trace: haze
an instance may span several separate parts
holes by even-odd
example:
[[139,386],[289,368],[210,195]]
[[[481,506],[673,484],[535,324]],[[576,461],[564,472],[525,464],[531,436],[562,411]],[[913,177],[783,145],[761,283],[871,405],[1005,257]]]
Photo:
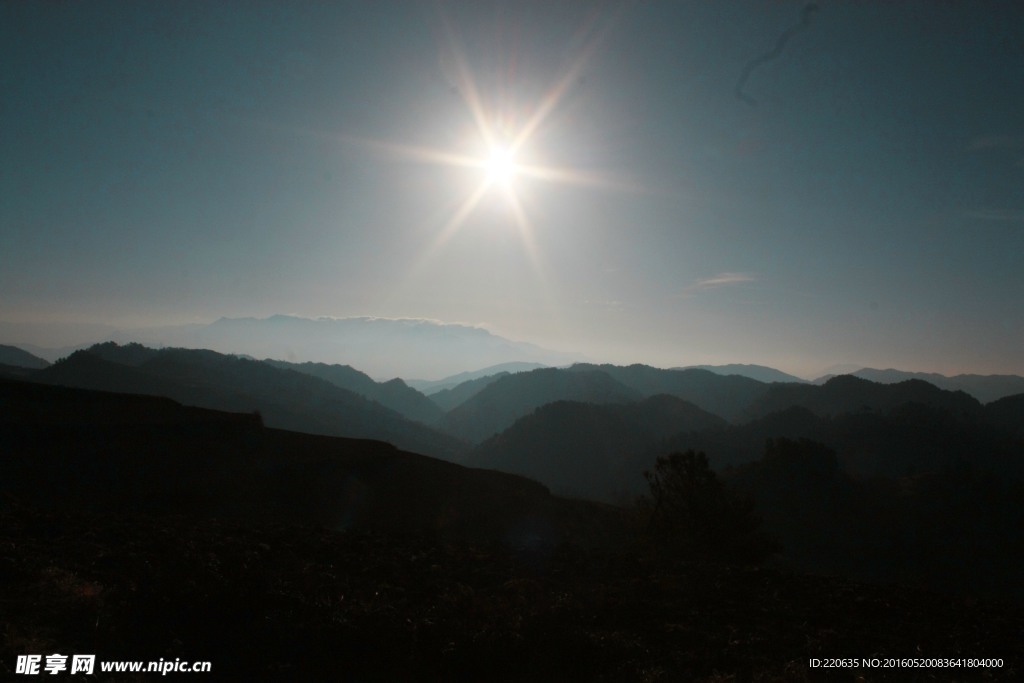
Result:
[[477,3],[134,3],[97,1],[0,3],[0,320],[29,337],[0,340],[53,346],[71,343],[79,324],[142,327],[269,316],[421,318],[482,327],[499,336],[610,362],[672,366],[755,362],[807,377],[837,362],[943,373],[1022,373],[1024,365],[1024,88],[1024,8],[1016,3],[823,2],[812,12],[801,2]]

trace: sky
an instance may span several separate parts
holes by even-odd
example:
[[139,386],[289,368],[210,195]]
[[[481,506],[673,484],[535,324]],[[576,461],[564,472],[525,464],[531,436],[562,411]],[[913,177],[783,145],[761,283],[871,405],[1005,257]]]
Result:
[[146,2],[69,0],[0,3],[0,320],[9,323],[167,325],[273,315],[418,318],[481,326],[496,334],[609,362],[657,365],[758,363],[808,377],[836,363],[945,373],[1024,373],[1024,5],[1014,2],[693,1],[589,2]]

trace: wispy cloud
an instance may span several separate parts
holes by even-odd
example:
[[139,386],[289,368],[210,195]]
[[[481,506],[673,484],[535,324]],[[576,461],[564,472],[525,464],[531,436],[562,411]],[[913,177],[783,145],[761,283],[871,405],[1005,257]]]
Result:
[[612,311],[622,311],[625,307],[621,301],[615,300],[595,300],[587,299],[583,302],[587,305],[592,306]]
[[711,277],[698,280],[684,289],[682,294],[692,294],[696,292],[755,281],[756,278],[751,274],[747,273],[723,272]]

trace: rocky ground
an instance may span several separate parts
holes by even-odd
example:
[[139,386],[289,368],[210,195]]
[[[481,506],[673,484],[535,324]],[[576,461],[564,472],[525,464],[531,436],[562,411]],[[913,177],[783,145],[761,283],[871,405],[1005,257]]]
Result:
[[[112,513],[75,514],[35,509],[7,495],[0,506],[0,672],[13,675],[17,654],[96,654],[98,660],[207,660],[212,673],[186,676],[196,680],[489,681],[581,680],[598,681],[1019,680],[1024,671],[1024,606],[941,596],[909,588],[867,585],[834,578],[787,574],[762,568],[656,559],[639,552],[589,551],[573,546],[521,546],[446,541],[428,536],[335,531],[312,525],[258,525],[181,516],[128,516]],[[998,658],[1000,668],[809,668],[811,658]],[[64,681],[147,680],[142,674],[102,674],[65,676]]]

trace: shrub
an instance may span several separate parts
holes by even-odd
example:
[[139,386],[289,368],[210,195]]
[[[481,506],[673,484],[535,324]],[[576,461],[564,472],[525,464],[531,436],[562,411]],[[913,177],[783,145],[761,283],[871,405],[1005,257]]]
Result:
[[776,542],[761,531],[760,520],[754,513],[753,502],[726,489],[710,466],[706,454],[692,449],[657,458],[654,471],[643,473],[650,487],[650,496],[641,500],[641,515],[645,522],[644,537],[658,552],[685,557],[705,559],[721,559],[740,562],[757,562],[778,549]]

